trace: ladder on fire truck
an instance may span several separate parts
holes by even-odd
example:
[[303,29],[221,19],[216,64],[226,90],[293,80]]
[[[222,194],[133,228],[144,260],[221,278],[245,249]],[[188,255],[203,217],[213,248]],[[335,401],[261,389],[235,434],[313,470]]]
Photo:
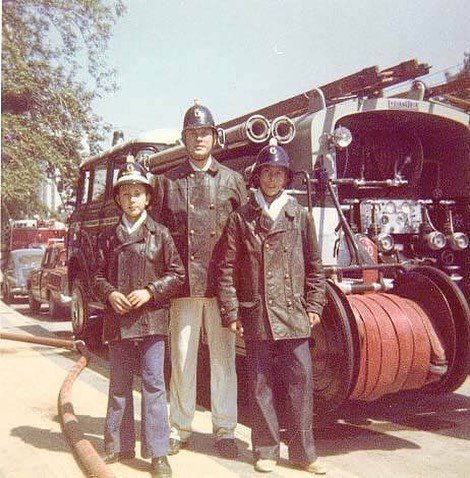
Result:
[[[253,115],[258,114],[263,116],[270,120],[283,115],[291,118],[320,109],[317,105],[322,104],[328,106],[358,97],[369,98],[383,96],[383,89],[416,79],[429,73],[431,67],[425,63],[418,63],[416,59],[412,59],[382,70],[375,66],[366,68],[360,71],[295,96],[222,123],[219,127],[226,129],[244,122]],[[468,75],[450,82],[427,89],[425,93],[425,99],[437,96],[443,96],[448,102],[465,109],[470,109],[470,102],[452,96],[452,93],[470,88],[470,78]],[[401,93],[395,96],[401,96]]]
[[[324,85],[224,122],[218,125],[223,134],[222,149],[227,149],[225,133],[247,123],[248,119],[259,118],[265,121],[261,128],[265,133],[270,125],[265,120],[272,121],[277,118],[294,118],[306,114],[316,112],[329,106],[355,98],[378,98],[384,96],[384,89],[410,81],[428,74],[431,67],[427,64],[412,59],[382,70],[375,66],[367,68]],[[470,102],[453,96],[452,93],[470,89],[470,74],[452,81],[428,89],[421,81],[415,81],[423,92],[418,99],[443,98],[447,103],[470,112]],[[186,153],[183,145],[179,145],[151,156],[145,162],[146,166],[155,174],[159,174],[181,163]],[[396,94],[392,96],[413,99],[411,91]],[[236,141],[231,145],[235,147],[239,146]]]

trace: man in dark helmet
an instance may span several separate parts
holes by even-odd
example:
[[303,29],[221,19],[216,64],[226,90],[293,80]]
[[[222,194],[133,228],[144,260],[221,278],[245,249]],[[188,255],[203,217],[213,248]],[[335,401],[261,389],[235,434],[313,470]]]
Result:
[[142,381],[142,457],[151,459],[151,473],[153,478],[170,477],[172,472],[167,459],[168,451],[169,430],[164,373],[165,336],[168,335],[169,301],[176,293],[184,280],[184,268],[171,236],[166,227],[155,222],[147,213],[146,209],[149,204],[153,189],[142,166],[129,157],[119,172],[114,188],[114,199],[123,213],[119,224],[99,240],[97,267],[93,279],[94,290],[102,302],[107,305],[103,327],[103,339],[109,346],[110,372],[109,397],[104,436],[106,453],[105,462],[110,463],[133,458],[135,454],[135,432],[133,408],[133,381],[135,360],[138,360]]
[[210,354],[211,386],[211,410],[216,449],[223,457],[234,458],[239,454],[233,436],[237,421],[237,384],[235,364],[235,336],[222,326],[216,298],[216,266],[219,260],[219,241],[228,216],[233,210],[246,202],[247,195],[245,183],[241,175],[216,161],[210,154],[217,143],[217,131],[212,114],[208,108],[197,103],[189,108],[184,117],[182,136],[188,155],[186,161],[174,170],[156,178],[154,210],[157,218],[170,229],[187,271],[187,278],[181,297],[172,301],[170,327],[172,372],[170,386],[170,422],[171,428],[170,453],[174,454],[187,444],[196,407],[196,386],[197,356],[201,328],[204,327]]
[[245,338],[252,419],[252,443],[256,470],[260,472],[273,472],[279,458],[280,443],[279,418],[274,405],[279,391],[274,385],[276,376],[282,376],[287,392],[287,416],[289,459],[291,464],[310,473],[323,474],[326,470],[317,462],[313,436],[312,369],[309,342],[312,330],[318,327],[325,297],[325,283],[317,245],[313,216],[285,191],[292,178],[287,152],[275,143],[260,150],[252,175],[252,185],[257,188],[247,204],[230,215],[223,240],[218,292],[223,323],[234,333]]

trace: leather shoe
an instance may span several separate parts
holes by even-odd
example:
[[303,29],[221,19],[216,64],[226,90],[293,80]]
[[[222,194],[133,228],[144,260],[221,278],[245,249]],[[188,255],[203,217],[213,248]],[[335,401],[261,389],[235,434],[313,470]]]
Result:
[[133,451],[124,451],[122,452],[113,452],[108,454],[103,457],[103,461],[107,464],[110,464],[115,463],[119,461],[128,460],[135,458],[135,452]]
[[179,453],[180,449],[185,448],[186,448],[188,442],[184,442],[180,440],[174,438],[170,438],[169,443],[168,455],[174,455],[178,453]]
[[327,473],[327,469],[326,468],[321,462],[317,461],[306,464],[302,464],[292,463],[293,466],[300,469],[312,474],[321,475],[323,475]]
[[258,459],[255,463],[254,467],[256,471],[264,473],[268,473],[274,471],[276,467],[277,463],[275,460],[267,459]]
[[224,438],[226,439],[218,439],[215,443],[215,447],[221,457],[231,459],[238,458],[238,448],[234,439]]
[[172,470],[166,456],[152,458],[151,465],[151,478],[164,478],[172,476]]

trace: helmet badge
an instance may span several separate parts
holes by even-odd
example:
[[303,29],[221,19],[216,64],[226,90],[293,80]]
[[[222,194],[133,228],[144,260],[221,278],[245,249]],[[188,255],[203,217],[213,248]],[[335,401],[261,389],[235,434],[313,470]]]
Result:
[[270,154],[274,155],[276,152],[276,150],[275,146],[271,146],[269,149]]

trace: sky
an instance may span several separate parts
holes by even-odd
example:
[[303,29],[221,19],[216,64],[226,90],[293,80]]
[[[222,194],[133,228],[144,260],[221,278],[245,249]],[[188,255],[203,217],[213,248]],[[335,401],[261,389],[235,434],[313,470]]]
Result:
[[470,52],[470,12],[467,0],[348,0],[127,0],[128,12],[117,22],[107,55],[109,65],[117,69],[119,91],[95,103],[95,111],[115,129],[122,129],[127,140],[142,132],[160,128],[181,128],[183,115],[197,98],[212,110],[217,124],[330,82],[375,64],[381,69],[412,59],[432,65],[431,76],[425,80],[429,85],[440,81],[444,70],[462,65],[465,51]]

